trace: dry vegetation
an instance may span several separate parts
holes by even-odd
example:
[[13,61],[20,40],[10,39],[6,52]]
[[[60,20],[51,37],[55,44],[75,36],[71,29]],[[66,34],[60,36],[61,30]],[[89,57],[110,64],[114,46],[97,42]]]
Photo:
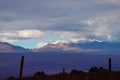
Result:
[[71,73],[65,73],[67,72],[57,74],[49,75],[43,74],[45,73],[38,72],[34,74],[34,75],[29,77],[25,77],[21,79],[13,78],[12,77],[6,80],[120,80],[120,71],[116,72],[103,71],[91,72],[85,72],[79,71],[81,72],[77,71],[73,71],[73,73],[71,70]]

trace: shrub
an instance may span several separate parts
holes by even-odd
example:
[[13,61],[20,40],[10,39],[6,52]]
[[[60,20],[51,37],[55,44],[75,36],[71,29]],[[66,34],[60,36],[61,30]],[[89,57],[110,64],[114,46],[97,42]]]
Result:
[[44,71],[39,71],[35,73],[34,76],[38,76],[45,75]]

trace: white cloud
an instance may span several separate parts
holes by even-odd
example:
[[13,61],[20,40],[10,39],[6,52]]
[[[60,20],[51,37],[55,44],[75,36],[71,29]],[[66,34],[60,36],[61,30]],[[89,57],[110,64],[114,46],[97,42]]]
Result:
[[43,32],[39,30],[21,30],[17,32],[17,35],[22,38],[32,38],[30,39],[40,38],[44,36],[44,32]]
[[6,37],[1,37],[0,40],[0,42],[5,42],[12,43],[18,41],[15,39],[10,39]]
[[8,32],[4,31],[0,33],[0,41],[5,42],[11,42],[9,43],[13,42],[18,41],[16,40],[29,39],[39,39],[43,37],[44,37],[44,32],[43,32],[39,30],[18,30],[16,31],[12,31]]

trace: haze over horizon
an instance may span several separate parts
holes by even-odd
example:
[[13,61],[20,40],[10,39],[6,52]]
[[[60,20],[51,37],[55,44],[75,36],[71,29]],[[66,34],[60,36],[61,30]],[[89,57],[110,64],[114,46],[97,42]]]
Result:
[[45,0],[0,0],[0,42],[7,42],[12,44],[15,45],[21,46],[25,48],[29,48],[40,47],[46,44],[54,42],[61,42],[65,43],[74,42],[80,42],[97,41],[101,42],[103,41],[112,43],[115,42],[120,42],[120,36],[119,38],[120,30],[120,1],[118,0],[99,0],[101,1],[95,0]]

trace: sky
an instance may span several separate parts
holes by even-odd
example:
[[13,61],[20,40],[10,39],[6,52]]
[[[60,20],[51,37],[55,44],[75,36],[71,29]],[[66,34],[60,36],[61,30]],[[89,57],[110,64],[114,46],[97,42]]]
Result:
[[120,36],[119,38],[120,30],[120,0],[0,0],[0,41],[2,42],[6,42],[23,47],[28,48],[40,47],[49,43],[56,42],[66,42],[89,41],[94,41],[92,40],[101,41],[116,42],[120,42]]

